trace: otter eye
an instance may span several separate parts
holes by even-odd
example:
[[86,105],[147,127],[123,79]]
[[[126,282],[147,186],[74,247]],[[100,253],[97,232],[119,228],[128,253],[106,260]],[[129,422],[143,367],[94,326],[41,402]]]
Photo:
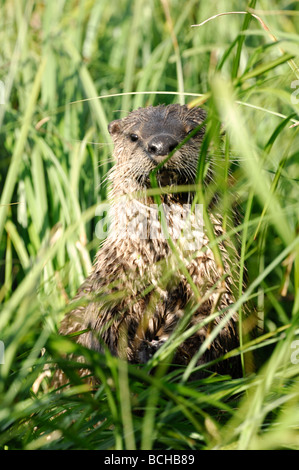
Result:
[[132,142],[136,142],[138,139],[138,135],[133,133],[131,135],[130,133],[130,138]]
[[193,133],[193,136],[191,137],[196,137],[197,134],[199,130],[197,129],[198,125],[196,126],[195,126],[191,128],[188,131],[187,129],[186,135],[191,135],[189,134]]
[[[197,122],[193,121],[191,121],[187,127],[186,131],[186,135],[190,135],[199,125]],[[196,134],[195,132],[194,137]]]

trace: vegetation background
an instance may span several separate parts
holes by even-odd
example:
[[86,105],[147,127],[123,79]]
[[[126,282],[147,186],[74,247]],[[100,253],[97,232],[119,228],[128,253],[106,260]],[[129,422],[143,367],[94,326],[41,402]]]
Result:
[[[298,223],[299,137],[298,115],[299,105],[299,2],[290,0],[206,1],[198,0],[62,0],[0,0],[0,31],[0,168],[0,341],[0,449],[299,449],[299,227]],[[72,376],[72,366],[68,365],[72,386],[56,394],[48,388],[47,377],[39,383],[45,365],[75,347],[56,336],[57,327],[79,285],[91,269],[92,261],[100,242],[95,235],[97,206],[107,199],[106,175],[112,164],[112,149],[106,123],[139,106],[173,102],[201,104],[209,111],[208,131],[202,155],[215,167],[215,181],[201,196],[208,199],[217,188],[225,217],[229,213],[234,199],[237,195],[244,217],[236,229],[241,238],[240,293],[235,309],[239,309],[250,298],[258,313],[259,335],[252,339],[243,338],[238,355],[251,352],[254,364],[241,379],[211,375],[204,380],[188,383],[183,371],[148,374],[148,369],[130,367],[115,358],[86,351],[86,359],[92,371],[102,382],[96,391],[89,391]],[[248,283],[244,294],[241,289],[245,263],[248,270]]]

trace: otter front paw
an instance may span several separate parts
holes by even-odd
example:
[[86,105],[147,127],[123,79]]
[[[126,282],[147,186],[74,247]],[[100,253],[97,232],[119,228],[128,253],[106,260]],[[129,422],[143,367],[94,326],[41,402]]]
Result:
[[143,363],[143,364],[148,362],[159,348],[165,343],[166,339],[155,340],[155,339],[150,341],[144,340],[140,343],[138,349],[135,354],[137,364],[138,363]]

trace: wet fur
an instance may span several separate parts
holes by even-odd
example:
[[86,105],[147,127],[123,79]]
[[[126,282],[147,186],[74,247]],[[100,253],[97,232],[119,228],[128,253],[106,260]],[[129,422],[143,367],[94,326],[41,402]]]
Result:
[[[111,122],[108,128],[114,143],[114,155],[116,163],[111,174],[112,188],[111,196],[113,211],[113,222],[109,235],[96,255],[93,270],[79,290],[76,299],[89,299],[87,305],[76,308],[62,319],[60,334],[67,335],[84,330],[89,330],[75,337],[77,342],[91,349],[102,351],[107,346],[113,355],[125,358],[132,363],[146,363],[176,329],[178,324],[198,301],[187,279],[178,268],[173,254],[159,224],[156,228],[157,238],[140,238],[137,226],[135,236],[121,238],[119,217],[122,213],[124,197],[128,219],[137,212],[149,217],[153,200],[145,194],[149,185],[149,175],[157,163],[148,152],[150,138],[161,130],[180,141],[206,118],[204,111],[198,108],[190,109],[185,106],[170,105],[156,107],[140,108],[130,113],[126,118]],[[184,249],[184,245],[178,245],[179,252],[202,299],[186,327],[199,324],[212,313],[219,311],[219,315],[214,322],[201,327],[178,348],[173,358],[173,363],[187,365],[198,350],[209,333],[227,313],[229,308],[235,302],[234,289],[235,271],[238,265],[238,254],[230,242],[218,242],[223,259],[224,275],[220,274],[206,232],[202,241],[202,248],[194,253]],[[204,134],[204,126],[163,166],[157,177],[160,187],[167,185],[174,188],[178,185],[194,184],[197,170],[199,150]],[[219,334],[198,361],[198,365],[218,358],[238,345],[237,315],[235,313],[227,322]],[[184,216],[184,202],[192,201],[193,193],[175,193],[163,196],[163,203],[176,205],[178,218]],[[239,375],[239,360],[221,361],[214,367],[217,372]],[[210,213],[216,237],[223,235],[220,215]],[[55,378],[60,385],[65,379],[61,371]],[[132,135],[138,137],[137,141],[132,141]]]

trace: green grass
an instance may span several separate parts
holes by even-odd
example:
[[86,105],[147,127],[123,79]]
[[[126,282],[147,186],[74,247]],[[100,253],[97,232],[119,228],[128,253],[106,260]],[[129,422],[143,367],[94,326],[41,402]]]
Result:
[[[299,308],[299,153],[298,92],[298,2],[267,0],[243,2],[242,11],[255,7],[254,15],[234,14],[215,17],[201,26],[190,27],[223,12],[240,11],[240,1],[201,2],[197,0],[169,1],[121,0],[117,2],[88,0],[52,1],[1,0],[0,37],[1,46],[0,79],[5,85],[5,105],[0,104],[0,304],[0,339],[5,345],[5,363],[0,365],[0,449],[299,449],[299,367],[297,351]],[[239,295],[234,308],[240,312],[245,301],[250,300],[258,313],[258,335],[253,338],[243,337],[239,352],[247,368],[243,378],[235,379],[213,375],[196,382],[189,382],[187,378],[192,369],[169,371],[164,362],[173,347],[170,343],[145,367],[134,367],[106,354],[84,351],[88,367],[101,381],[97,390],[91,392],[77,380],[73,372],[77,364],[63,360],[63,353],[77,351],[80,347],[56,335],[57,327],[78,287],[89,272],[100,241],[96,237],[96,207],[107,200],[106,175],[112,164],[112,145],[107,129],[108,122],[139,106],[173,102],[201,104],[208,110],[208,131],[202,150],[198,178],[201,198],[207,202],[217,190],[220,195],[220,207],[227,225],[235,199],[239,201],[242,217],[240,224],[228,234],[233,237],[238,231],[241,242],[241,260],[238,268]],[[71,387],[58,394],[48,388],[47,377],[37,388],[36,379],[52,361],[58,361],[70,375]],[[213,182],[206,189],[200,186],[205,161],[211,161],[215,170]],[[246,289],[242,293],[242,280],[248,276]]]

